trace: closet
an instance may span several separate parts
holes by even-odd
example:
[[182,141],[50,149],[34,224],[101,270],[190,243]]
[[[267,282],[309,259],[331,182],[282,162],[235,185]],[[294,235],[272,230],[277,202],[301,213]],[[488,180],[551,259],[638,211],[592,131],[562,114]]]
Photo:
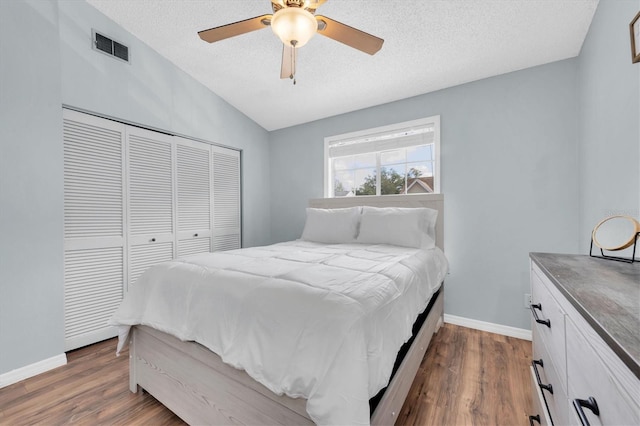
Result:
[[241,248],[240,167],[240,151],[233,150],[137,127],[66,109],[63,113],[64,169],[65,351],[118,335],[116,330],[106,324],[127,290],[147,268],[160,262],[197,253]]

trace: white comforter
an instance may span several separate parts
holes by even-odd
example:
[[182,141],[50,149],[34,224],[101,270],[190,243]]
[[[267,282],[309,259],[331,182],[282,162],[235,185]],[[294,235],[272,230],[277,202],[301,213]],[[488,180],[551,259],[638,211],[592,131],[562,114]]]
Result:
[[241,369],[275,393],[307,398],[307,411],[316,424],[369,424],[369,399],[388,383],[398,349],[410,337],[412,324],[440,285],[448,268],[447,260],[440,249],[423,250],[383,245],[341,244],[329,245],[299,241],[269,246],[191,256],[152,267],[129,290],[110,323],[121,326],[120,351],[130,326],[140,324],[147,325],[185,340],[196,341],[218,354],[225,363]]

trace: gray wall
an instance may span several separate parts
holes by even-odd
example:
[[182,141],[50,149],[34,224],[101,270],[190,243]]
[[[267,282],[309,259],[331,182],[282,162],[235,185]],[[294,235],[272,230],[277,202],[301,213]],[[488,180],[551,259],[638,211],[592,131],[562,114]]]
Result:
[[[580,250],[585,253],[589,251],[590,233],[595,224],[604,217],[614,214],[625,214],[640,218],[640,63],[633,64],[631,60],[630,43],[628,25],[640,8],[640,0],[601,0],[579,58],[579,92],[580,190]],[[631,256],[628,249],[624,255]]]
[[523,294],[529,292],[528,255],[529,251],[576,252],[578,248],[578,186],[576,87],[576,60],[572,59],[520,71],[286,129],[271,132],[272,235],[275,242],[299,238],[304,224],[304,211],[308,198],[323,197],[323,137],[434,115],[441,115],[441,133],[442,191],[445,195],[445,248],[452,272],[446,279],[445,313],[521,328],[530,328],[529,312],[523,308]]
[[[204,87],[83,1],[54,0],[0,1],[0,327],[0,374],[61,354],[64,350],[63,283],[63,175],[62,104],[154,128],[202,139],[243,150],[243,243],[246,247],[270,243],[269,179],[269,155],[268,132]],[[91,31],[92,27],[130,46],[131,64],[122,63],[91,49]]]
[[62,123],[60,80],[60,61],[58,55],[58,12],[55,3],[35,1],[24,2],[0,1],[0,374],[61,354],[64,350],[63,309],[63,168]]

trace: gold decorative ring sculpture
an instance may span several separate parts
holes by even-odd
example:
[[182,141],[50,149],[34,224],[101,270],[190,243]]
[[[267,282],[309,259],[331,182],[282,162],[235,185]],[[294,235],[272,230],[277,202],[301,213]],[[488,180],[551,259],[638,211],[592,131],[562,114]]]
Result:
[[[637,237],[638,233],[640,233],[640,223],[634,218],[629,216],[623,215],[615,215],[606,218],[599,222],[594,228],[592,232],[592,239],[594,244],[598,247],[604,250],[611,251],[617,251],[625,249],[633,245]],[[596,234],[598,229],[606,222],[616,218],[622,218],[627,220],[631,222],[634,227],[634,230],[629,240],[618,246],[610,247],[604,247],[597,239]]]

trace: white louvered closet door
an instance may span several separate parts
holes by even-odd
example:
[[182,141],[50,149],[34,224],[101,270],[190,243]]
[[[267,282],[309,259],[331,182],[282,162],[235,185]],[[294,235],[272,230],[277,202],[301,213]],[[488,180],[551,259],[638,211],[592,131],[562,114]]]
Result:
[[231,250],[241,248],[241,185],[240,152],[235,150],[213,146],[211,147],[213,163],[213,251]]
[[122,299],[125,274],[123,162],[124,128],[122,124],[67,110],[63,111],[64,169],[64,272],[65,350],[70,350],[118,335],[116,329],[107,325],[108,320],[116,309]]
[[149,266],[181,256],[211,251],[235,249],[241,247],[240,168],[240,152],[168,135],[65,109],[63,114],[64,124],[64,198],[65,350],[73,349],[115,336],[118,330],[106,324],[120,303],[124,293]]
[[210,145],[198,142],[176,137],[176,182],[177,238],[177,257],[181,257],[211,251],[211,238],[212,234],[211,217],[212,208],[211,201],[211,183],[212,173]]
[[126,126],[128,186],[127,190],[128,208],[128,285],[134,285],[139,276],[149,267],[174,258],[174,249],[175,229],[173,156],[174,144],[171,136],[130,126]]

